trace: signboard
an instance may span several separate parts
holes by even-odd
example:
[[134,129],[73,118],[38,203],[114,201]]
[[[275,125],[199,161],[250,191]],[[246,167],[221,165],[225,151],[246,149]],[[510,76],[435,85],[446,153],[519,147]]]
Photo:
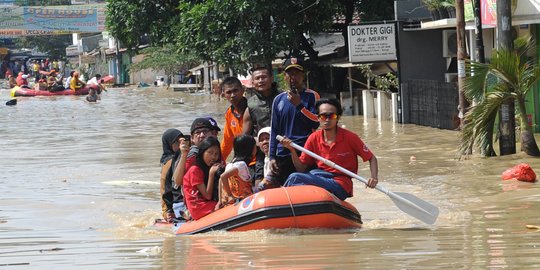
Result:
[[367,24],[348,26],[349,61],[353,63],[368,63],[384,61],[397,61],[396,36],[396,25],[393,21],[392,23],[371,24]]
[[84,64],[95,64],[96,62],[96,58],[95,56],[85,55],[80,55],[81,63]]
[[[481,10],[481,21],[483,25],[488,25],[494,27],[497,25],[496,2],[497,1],[485,0],[480,0]],[[464,12],[466,21],[474,21],[473,0],[464,0]]]
[[80,54],[79,47],[76,45],[66,46],[66,56],[78,56]]
[[0,0],[0,6],[10,6],[15,5],[15,0]]
[[0,8],[0,30],[18,31],[23,30],[20,35],[42,35],[64,33],[75,33],[102,32],[105,28],[105,15],[106,9],[104,4],[96,4],[92,5],[54,6],[40,7],[42,6],[7,6]]

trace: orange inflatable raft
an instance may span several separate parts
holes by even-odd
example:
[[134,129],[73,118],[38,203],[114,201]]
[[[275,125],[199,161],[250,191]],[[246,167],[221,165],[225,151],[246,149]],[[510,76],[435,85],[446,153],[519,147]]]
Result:
[[361,216],[355,207],[348,203],[340,200],[324,189],[314,186],[295,186],[271,189],[256,193],[244,199],[237,203],[218,210],[198,220],[174,224],[173,231],[177,234],[195,234],[218,230],[235,231],[244,231],[264,229],[305,228],[345,229],[360,228],[362,224]]
[[74,90],[68,89],[60,91],[52,92],[45,90],[40,90],[38,86],[32,89],[33,88],[24,88],[17,86],[11,89],[11,96],[14,97],[24,96],[25,97],[44,96],[48,96],[71,95],[86,95],[88,94],[90,89],[89,87],[85,87],[77,90]]

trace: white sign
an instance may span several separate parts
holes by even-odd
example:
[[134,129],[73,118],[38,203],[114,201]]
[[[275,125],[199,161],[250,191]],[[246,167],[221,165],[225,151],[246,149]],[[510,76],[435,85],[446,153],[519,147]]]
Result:
[[79,47],[75,45],[71,45],[66,47],[66,56],[78,56],[80,53]]
[[396,39],[396,24],[392,23],[386,24],[368,24],[348,26],[349,56],[349,61],[353,63],[368,63],[380,61],[393,61],[397,60]]

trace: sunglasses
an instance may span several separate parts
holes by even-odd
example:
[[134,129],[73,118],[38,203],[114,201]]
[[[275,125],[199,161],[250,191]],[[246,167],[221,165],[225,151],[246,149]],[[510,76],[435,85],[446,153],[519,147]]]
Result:
[[337,119],[338,115],[335,113],[322,113],[318,115],[318,119],[325,120],[332,120]]

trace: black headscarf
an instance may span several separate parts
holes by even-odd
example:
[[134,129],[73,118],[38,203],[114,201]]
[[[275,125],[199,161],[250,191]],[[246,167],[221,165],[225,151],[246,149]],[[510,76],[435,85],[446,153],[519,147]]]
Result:
[[180,136],[183,136],[182,132],[177,129],[168,129],[163,133],[162,137],[162,141],[163,153],[160,160],[161,164],[165,164],[166,162],[174,157],[175,153],[172,148],[172,145],[177,141]]

